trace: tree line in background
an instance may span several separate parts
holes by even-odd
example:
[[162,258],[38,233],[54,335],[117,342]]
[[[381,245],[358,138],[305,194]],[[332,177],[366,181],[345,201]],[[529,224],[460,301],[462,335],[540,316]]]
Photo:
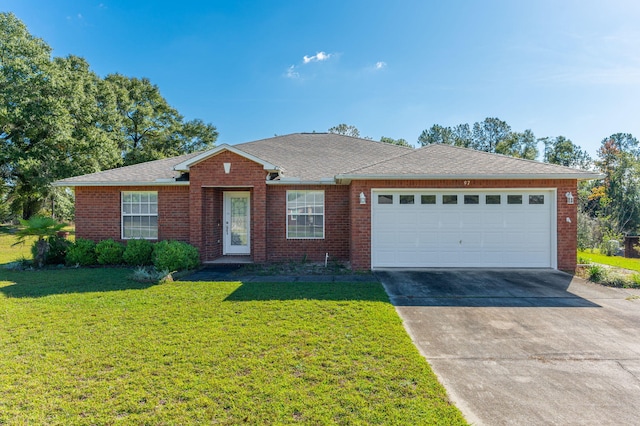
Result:
[[[422,132],[416,140],[421,147],[437,143],[467,148],[530,160],[535,160],[539,156],[538,145],[541,141],[544,146],[542,161],[547,163],[576,168],[599,171],[605,177],[601,180],[579,182],[578,193],[579,199],[578,244],[581,249],[601,247],[606,251],[610,250],[609,240],[621,240],[624,235],[636,235],[640,229],[640,144],[632,134],[617,133],[603,139],[596,159],[592,159],[582,148],[563,136],[536,138],[532,130],[528,129],[522,132],[514,132],[506,122],[496,118],[487,118],[483,121],[471,125],[464,123],[449,128],[436,124]],[[329,132],[360,138],[360,133],[354,125],[340,124],[329,129]],[[383,136],[379,141],[405,146],[412,146],[403,139],[396,140]]]
[[72,195],[69,191],[51,188],[52,181],[68,177],[192,152],[213,146],[218,134],[214,126],[199,120],[186,121],[161,95],[159,89],[146,78],[139,79],[113,74],[101,78],[91,71],[86,60],[78,56],[52,57],[50,47],[42,40],[31,35],[24,24],[13,13],[0,13],[0,221],[18,217],[27,219],[55,202],[66,220],[71,219]]

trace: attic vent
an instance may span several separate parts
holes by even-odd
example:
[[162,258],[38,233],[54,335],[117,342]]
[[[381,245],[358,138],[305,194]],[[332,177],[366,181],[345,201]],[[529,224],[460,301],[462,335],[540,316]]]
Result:
[[183,173],[181,173],[181,175],[174,180],[176,181],[189,181],[189,173],[187,172]]
[[270,181],[279,179],[280,175],[279,172],[270,172],[268,176],[268,180]]

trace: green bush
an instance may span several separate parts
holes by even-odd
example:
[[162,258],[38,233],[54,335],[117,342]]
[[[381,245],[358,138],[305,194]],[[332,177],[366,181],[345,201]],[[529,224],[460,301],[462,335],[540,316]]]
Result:
[[102,265],[119,265],[123,263],[123,253],[125,249],[124,245],[111,239],[107,239],[99,242],[96,246],[95,249],[96,254],[98,263]]
[[153,263],[157,270],[162,271],[177,271],[197,268],[199,264],[199,252],[196,248],[186,243],[177,241],[160,241],[154,245],[153,254]]
[[[55,235],[46,239],[46,240],[49,247],[45,255],[44,264],[53,265],[64,264],[67,251],[71,243],[63,237]],[[34,259],[35,259],[38,253],[37,241],[34,241],[31,247],[31,252]]]
[[93,241],[84,239],[78,238],[74,244],[70,245],[65,259],[67,264],[72,266],[76,265],[85,266],[96,264],[97,260],[95,250],[96,245]]
[[588,274],[589,280],[598,283],[602,282],[605,279],[606,275],[606,269],[599,265],[591,265],[588,269]]
[[150,241],[142,239],[134,239],[128,241],[123,254],[123,260],[128,264],[134,266],[150,265],[152,262],[153,245]]

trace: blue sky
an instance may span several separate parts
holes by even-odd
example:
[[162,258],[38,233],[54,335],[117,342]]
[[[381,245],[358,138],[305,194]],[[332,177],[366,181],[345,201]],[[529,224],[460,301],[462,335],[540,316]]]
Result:
[[14,12],[35,36],[41,37],[52,47],[54,56],[73,54],[86,58],[95,72],[102,76],[115,72],[134,77],[146,77],[159,87],[166,100],[188,119],[200,118],[218,127],[220,143],[236,143],[296,132],[324,131],[340,122],[357,126],[362,136],[402,138],[415,144],[420,132],[434,124],[449,126],[496,117],[506,121],[516,132],[531,128],[537,137],[564,135],[594,156],[602,139],[616,132],[631,133],[640,138],[640,3],[634,0],[438,1],[350,1],[169,1],[75,0],[1,0],[0,10]]

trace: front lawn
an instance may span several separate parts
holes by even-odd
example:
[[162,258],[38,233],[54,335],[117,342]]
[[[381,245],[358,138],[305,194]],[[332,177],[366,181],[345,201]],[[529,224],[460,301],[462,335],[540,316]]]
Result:
[[32,239],[27,243],[11,247],[16,241],[16,236],[14,235],[15,227],[4,225],[0,225],[0,265],[19,260],[23,258],[31,259],[32,255],[30,251],[33,240]]
[[131,270],[115,269],[74,269],[25,272],[0,270],[0,424],[248,424],[465,424],[460,412],[448,402],[444,391],[406,333],[379,283],[294,283],[178,282],[159,285],[141,284],[127,280]]
[[640,259],[628,258],[617,256],[607,256],[602,254],[596,253],[589,251],[578,251],[578,259],[580,264],[580,259],[584,259],[589,261],[589,262],[602,264],[616,267],[636,271],[640,271]]

